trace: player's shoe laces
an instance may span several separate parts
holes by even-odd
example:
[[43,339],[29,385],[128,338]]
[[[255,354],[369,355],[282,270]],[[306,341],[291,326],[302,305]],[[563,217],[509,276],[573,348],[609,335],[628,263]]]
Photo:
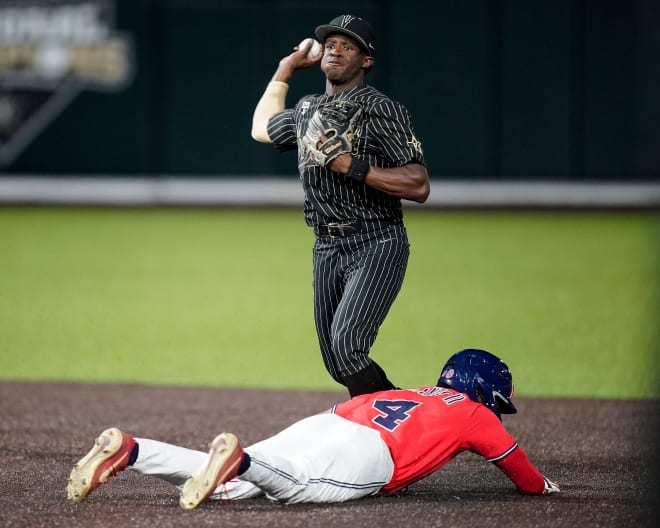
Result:
[[109,428],[101,433],[96,439],[93,447],[86,455],[75,464],[70,474],[67,487],[67,498],[76,503],[81,502],[89,493],[127,467],[131,453],[135,445],[135,441],[132,436],[122,432],[116,428]]
[[210,446],[209,457],[205,465],[203,466],[185,482],[180,495],[180,506],[184,509],[192,509],[197,507],[213,493],[217,487],[236,476],[245,452],[239,444],[236,436],[229,433],[220,433],[212,442]]

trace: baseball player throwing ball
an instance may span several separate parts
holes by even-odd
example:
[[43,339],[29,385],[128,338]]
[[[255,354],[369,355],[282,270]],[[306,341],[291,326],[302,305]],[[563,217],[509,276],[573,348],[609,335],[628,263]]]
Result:
[[[280,150],[297,149],[299,172],[305,195],[304,212],[306,223],[313,228],[316,237],[313,254],[314,316],[323,361],[332,378],[347,387],[351,396],[394,388],[384,370],[368,356],[379,329],[402,286],[409,255],[409,245],[403,221],[401,199],[423,202],[428,198],[430,185],[421,144],[415,135],[408,109],[363,82],[365,77],[374,64],[376,51],[374,33],[367,22],[353,15],[342,15],[316,28],[315,35],[322,44],[322,53],[314,54],[314,39],[307,39],[280,63],[254,111],[252,137],[258,141],[276,145]],[[291,78],[296,70],[319,64],[325,76],[325,94],[304,96],[293,108],[284,108]]]
[[335,406],[330,412],[306,418],[295,423],[274,436],[243,449],[234,434],[221,433],[213,440],[208,454],[154,440],[134,437],[115,428],[103,431],[87,455],[74,466],[68,482],[67,493],[70,500],[80,502],[93,490],[127,467],[143,474],[159,477],[179,487],[181,508],[194,509],[207,499],[242,499],[265,495],[271,500],[283,503],[322,503],[346,501],[376,494],[393,494],[433,473],[463,451],[473,451],[496,465],[524,494],[546,494],[560,491],[558,486],[545,477],[530,461],[523,450],[501,424],[501,413],[515,413],[512,377],[507,365],[496,356],[484,350],[466,349],[455,354],[446,362],[435,385],[403,390],[390,390],[359,396]]

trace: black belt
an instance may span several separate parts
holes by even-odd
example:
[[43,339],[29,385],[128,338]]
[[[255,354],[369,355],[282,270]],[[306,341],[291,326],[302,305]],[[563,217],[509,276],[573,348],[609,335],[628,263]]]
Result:
[[400,222],[381,219],[379,220],[356,221],[350,222],[332,222],[325,224],[319,224],[313,227],[315,235],[319,237],[338,238],[346,237],[363,232],[369,232],[389,226],[399,224]]
[[320,224],[314,227],[314,231],[317,236],[334,238],[351,236],[362,231],[365,226],[365,224],[361,222],[349,222],[345,223],[336,223]]

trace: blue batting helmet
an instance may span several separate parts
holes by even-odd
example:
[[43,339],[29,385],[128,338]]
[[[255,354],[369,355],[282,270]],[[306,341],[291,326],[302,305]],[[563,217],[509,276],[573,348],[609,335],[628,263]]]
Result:
[[501,419],[500,413],[511,414],[518,412],[511,400],[514,390],[511,373],[506,363],[494,355],[486,351],[478,349],[464,349],[455,354],[446,362],[436,385],[447,387],[466,394],[475,402],[481,403],[491,410]]

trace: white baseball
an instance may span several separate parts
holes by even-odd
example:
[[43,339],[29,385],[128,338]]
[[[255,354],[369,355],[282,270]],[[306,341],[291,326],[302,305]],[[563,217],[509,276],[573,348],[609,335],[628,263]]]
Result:
[[307,57],[311,59],[317,58],[322,52],[322,47],[321,43],[311,38],[306,38],[298,45],[299,49],[300,49],[310,41],[313,41],[313,44],[308,53]]

